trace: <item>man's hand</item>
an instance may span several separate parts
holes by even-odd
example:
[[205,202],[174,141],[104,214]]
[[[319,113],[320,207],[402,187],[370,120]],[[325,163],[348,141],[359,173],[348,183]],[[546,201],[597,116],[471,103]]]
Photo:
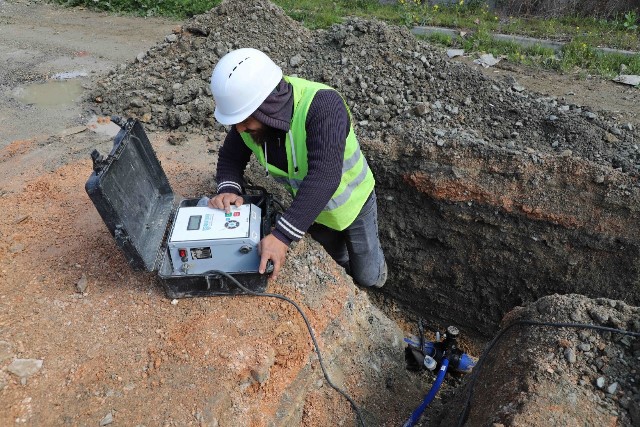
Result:
[[220,209],[224,209],[225,213],[229,213],[231,209],[230,206],[233,204],[239,208],[243,203],[243,199],[241,196],[231,193],[221,193],[210,199],[208,204],[210,208]]
[[267,262],[269,260],[273,261],[274,269],[271,278],[276,279],[280,269],[285,262],[288,246],[272,235],[270,234],[262,239],[259,244],[259,252],[261,256],[259,271],[262,275],[265,271]]

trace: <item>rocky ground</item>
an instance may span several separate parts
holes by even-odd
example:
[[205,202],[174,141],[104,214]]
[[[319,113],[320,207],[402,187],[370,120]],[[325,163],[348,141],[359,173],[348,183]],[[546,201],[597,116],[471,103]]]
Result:
[[[558,328],[547,326],[518,325],[509,330],[487,355],[472,390],[468,425],[538,425],[555,426],[578,425],[617,425],[634,426],[640,424],[640,341],[627,335],[588,329]],[[504,318],[503,327],[517,321],[579,323],[631,331],[637,336],[640,332],[640,310],[619,301],[603,299],[591,299],[578,295],[556,295],[542,298],[533,304],[515,309]],[[461,387],[457,395],[449,404],[447,415],[440,425],[458,425],[460,410],[469,395],[469,389]]]
[[[250,46],[265,50],[290,74],[326,82],[341,90],[353,113],[358,134],[378,180],[383,243],[392,270],[384,293],[360,292],[311,240],[293,247],[282,278],[268,287],[300,301],[319,335],[332,376],[362,406],[368,425],[401,425],[434,379],[405,372],[401,336],[415,332],[412,319],[426,317],[431,331],[453,323],[463,328],[466,350],[476,356],[505,314],[519,304],[526,307],[507,317],[580,321],[639,331],[638,208],[639,199],[638,90],[595,79],[585,81],[503,65],[482,71],[460,59],[449,61],[439,49],[416,40],[408,31],[376,22],[349,20],[326,31],[308,31],[267,1],[232,1],[183,23],[113,17],[33,2],[1,2],[0,13],[8,35],[0,50],[9,65],[0,75],[1,95],[0,208],[5,214],[0,224],[0,387],[2,424],[53,425],[355,425],[350,406],[323,382],[301,319],[285,303],[239,298],[165,299],[153,275],[131,272],[82,188],[91,170],[89,150],[110,151],[107,122],[90,114],[133,116],[142,120],[175,191],[184,196],[207,194],[214,188],[211,173],[224,130],[214,122],[207,80],[217,59],[232,48]],[[638,340],[589,332],[522,329],[508,335],[491,354],[505,356],[484,366],[469,424],[501,423],[505,425],[638,424]],[[31,83],[44,83],[59,72],[87,70],[76,82],[88,105],[73,99],[52,108],[23,95]],[[454,395],[461,378],[450,377],[423,425],[454,419],[460,407]],[[278,188],[250,168],[248,178],[278,193]],[[542,298],[555,293],[585,294]],[[491,405],[481,399],[498,395]]]

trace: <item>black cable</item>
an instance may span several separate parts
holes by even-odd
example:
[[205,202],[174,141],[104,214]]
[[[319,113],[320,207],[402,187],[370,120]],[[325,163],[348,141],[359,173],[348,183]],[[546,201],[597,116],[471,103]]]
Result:
[[242,285],[239,281],[229,274],[225,272],[217,270],[211,270],[204,273],[206,275],[212,273],[223,275],[233,281],[235,285],[248,294],[255,296],[271,297],[283,300],[293,305],[302,317],[306,325],[316,351],[321,369],[328,384],[335,390],[348,400],[356,414],[359,422],[362,427],[366,427],[362,414],[358,406],[348,394],[332,383],[325,368],[319,346],[311,325],[304,313],[297,303],[284,295],[271,293],[257,292],[251,290]]
[[494,346],[508,330],[517,325],[540,326],[549,326],[559,328],[591,329],[601,331],[628,335],[636,337],[640,337],[640,333],[613,328],[587,324],[571,323],[542,322],[527,320],[518,320],[503,328],[493,339],[484,350],[474,368],[469,380],[467,394],[462,412],[458,420],[457,426],[462,427],[466,421],[470,408],[473,395],[473,387],[481,367],[488,354]]

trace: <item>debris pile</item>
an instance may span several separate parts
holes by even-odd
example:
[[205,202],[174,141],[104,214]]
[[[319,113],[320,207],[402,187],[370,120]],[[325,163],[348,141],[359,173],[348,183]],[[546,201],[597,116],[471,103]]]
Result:
[[[593,329],[559,328],[548,326],[516,325],[505,333],[488,354],[474,384],[469,414],[475,425],[609,425],[630,426],[640,425],[640,373],[638,369],[640,357],[640,342],[631,336]],[[640,333],[640,309],[618,301],[601,298],[589,299],[579,295],[553,295],[541,299],[525,307],[519,307],[506,316],[503,323],[505,327],[516,321],[567,323],[579,323]],[[449,413],[441,425],[455,425],[470,390],[460,386],[449,405]]]
[[487,141],[507,149],[527,147],[543,152],[572,154],[634,174],[640,172],[640,154],[637,129],[631,123],[618,123],[595,112],[552,98],[529,93],[514,80],[492,81],[474,69],[448,60],[439,50],[417,39],[406,29],[375,21],[349,19],[326,30],[310,31],[284,14],[280,8],[264,0],[236,1],[230,0],[205,14],[194,17],[147,52],[140,53],[134,63],[123,65],[98,82],[90,96],[100,114],[111,114],[137,117],[147,124],[148,129],[176,129],[181,131],[210,133],[214,129],[220,129],[212,115],[214,104],[209,87],[210,75],[219,58],[232,49],[250,46],[265,51],[288,74],[326,83],[341,91],[353,114],[357,132],[362,137],[383,140],[386,135],[398,136],[414,143],[445,145],[453,140]]

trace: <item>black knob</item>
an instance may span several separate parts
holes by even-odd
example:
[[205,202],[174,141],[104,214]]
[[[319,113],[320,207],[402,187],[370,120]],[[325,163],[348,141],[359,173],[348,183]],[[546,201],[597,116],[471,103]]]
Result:
[[242,245],[239,250],[242,254],[246,254],[252,251],[252,247],[248,245]]

